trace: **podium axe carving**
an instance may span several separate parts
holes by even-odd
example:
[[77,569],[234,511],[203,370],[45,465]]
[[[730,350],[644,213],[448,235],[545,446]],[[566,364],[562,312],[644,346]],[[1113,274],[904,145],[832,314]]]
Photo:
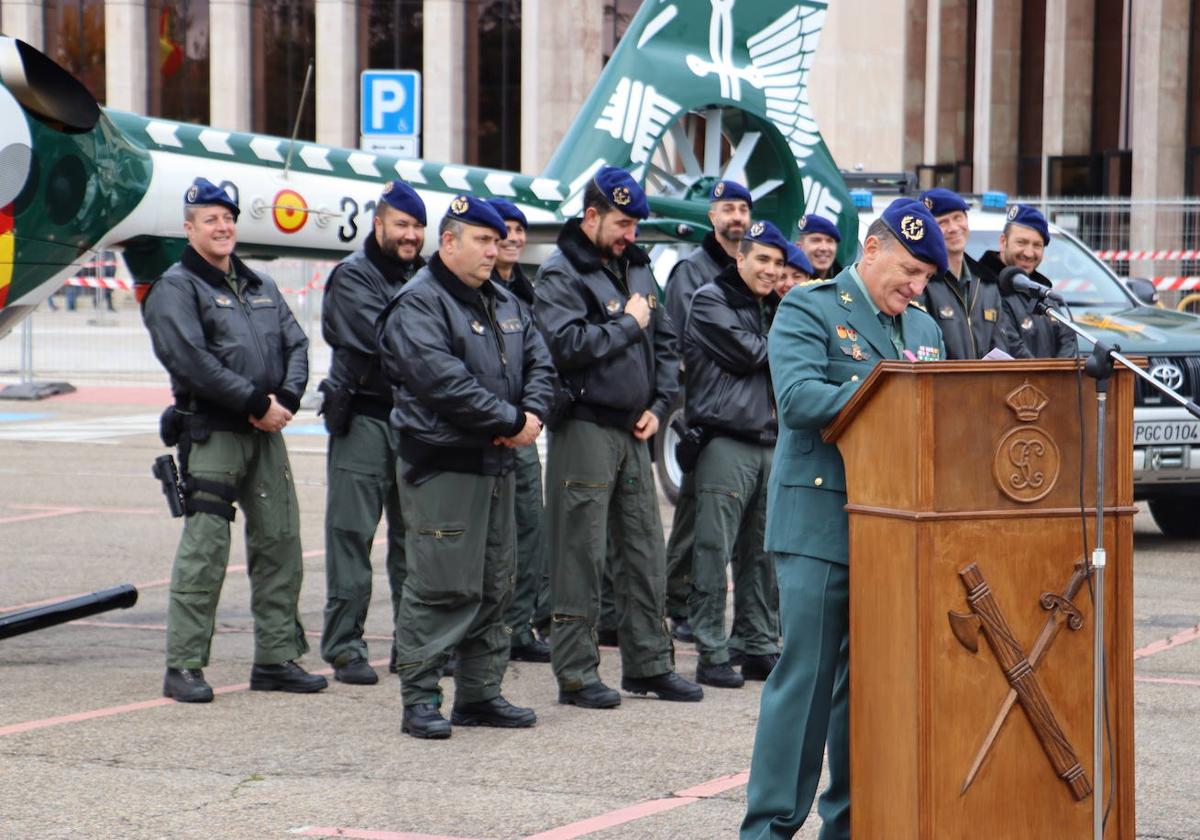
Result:
[[[951,630],[962,645],[974,654],[978,651],[978,637],[981,630],[1011,686],[1010,695],[1020,702],[1056,773],[1068,786],[1077,800],[1084,800],[1092,791],[1092,787],[1042,688],[1030,659],[1016,639],[987,582],[977,564],[972,564],[958,572],[966,590],[970,614],[949,612]],[[1085,574],[1080,566],[1063,596],[1046,593],[1040,600],[1043,608],[1066,614],[1068,625],[1074,630],[1082,626],[1082,618],[1070,602]],[[962,787],[963,793],[970,786],[1012,703],[1008,699]],[[1039,659],[1058,627],[1053,614],[1034,648]]]

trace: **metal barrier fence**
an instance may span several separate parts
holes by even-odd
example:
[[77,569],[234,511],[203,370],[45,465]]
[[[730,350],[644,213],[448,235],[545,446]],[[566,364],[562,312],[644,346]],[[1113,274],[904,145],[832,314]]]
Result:
[[[95,385],[167,385],[168,377],[153,353],[124,262],[118,259],[116,270],[106,277],[84,276],[74,278],[9,335],[0,341],[0,382],[57,381]],[[247,262],[253,269],[262,271],[274,279],[309,338],[310,388],[314,388],[328,372],[331,351],[321,338],[320,319],[322,288],[334,262],[292,259]]]
[[1158,289],[1165,305],[1173,308],[1185,294],[1200,288],[1200,198],[1137,200],[1122,198],[1062,198],[1020,197],[1013,200],[1038,207],[1054,223],[1077,236],[1106,261],[1119,276],[1145,277],[1151,280]]

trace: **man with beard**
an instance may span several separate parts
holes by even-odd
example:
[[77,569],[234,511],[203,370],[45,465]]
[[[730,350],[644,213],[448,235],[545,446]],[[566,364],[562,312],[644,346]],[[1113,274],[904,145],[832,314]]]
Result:
[[[510,659],[544,663],[550,661],[550,646],[535,635],[534,628],[549,623],[549,583],[544,550],[544,506],[541,463],[536,445],[516,448],[515,507],[517,547],[517,567],[513,596],[505,616],[505,623],[511,630]],[[509,235],[500,243],[492,282],[509,291],[532,318],[535,295],[533,286],[520,264],[526,241],[527,219],[523,212],[508,199],[494,198],[488,202],[505,222]]]
[[665,618],[665,548],[648,442],[655,435],[678,387],[677,337],[664,307],[660,306],[648,255],[634,244],[638,221],[649,217],[649,206],[644,191],[626,170],[608,166],[600,168],[584,189],[583,216],[566,222],[558,238],[558,250],[540,267],[535,311],[570,399],[564,418],[554,431],[549,445],[547,479],[553,628],[552,661],[559,688],[559,702],[587,708],[613,708],[621,703],[621,695],[601,682],[596,634],[601,576],[611,538],[616,544],[612,556],[624,690],[676,701],[700,701],[703,689],[675,674]]
[[841,237],[840,231],[835,223],[821,216],[814,214],[808,214],[800,218],[799,225],[799,237],[795,242],[805,253],[814,268],[813,278],[824,280],[836,277],[843,269],[836,259]]
[[[1078,351],[1076,336],[1072,331],[1056,321],[1035,311],[1035,299],[1015,292],[1003,298],[999,329],[1002,336],[1004,349],[1015,358],[1074,358]],[[1048,222],[1040,211],[1025,205],[1014,205],[1008,209],[1007,221],[999,240],[999,251],[986,251],[980,261],[981,271],[994,280],[1005,267],[1016,266],[1028,277],[1049,289],[1053,286],[1050,280],[1036,270],[1044,258],[1044,251],[1050,242]]]
[[[688,427],[700,431],[705,442],[692,471],[696,493],[696,531],[689,613],[699,655],[697,683],[723,688],[741,688],[746,678],[766,679],[778,658],[778,597],[772,560],[764,548],[768,480],[777,433],[775,404],[768,367],[767,336],[778,300],[773,291],[784,269],[787,251],[793,247],[773,224],[762,220],[751,225],[739,248],[736,262],[694,294],[682,344],[691,389],[686,406]],[[742,673],[733,670],[726,630],[727,564],[733,567],[734,626],[743,656]]]
[[201,670],[208,664],[217,607],[227,567],[236,500],[245,518],[246,556],[254,624],[254,656],[249,689],[301,693],[321,692],[327,685],[325,677],[306,673],[294,660],[309,649],[297,609],[303,570],[297,497],[282,431],[297,411],[308,380],[307,339],[273,281],[247,267],[236,255],[238,204],[224,190],[203,178],[197,178],[184,195],[183,226],[188,242],[179,260],[154,283],[143,302],[143,317],[157,357],[169,373],[175,403],[162,418],[164,443],[179,446],[180,475],[187,489],[186,518],[172,569],[167,615],[165,696],[181,702],[210,702],[214,695]]
[[933,188],[922,193],[920,198],[936,219],[944,237],[950,270],[933,278],[918,299],[942,330],[948,359],[980,359],[995,347],[1003,347],[1003,342],[998,327],[1001,297],[993,272],[983,272],[978,264],[965,253],[970,233],[968,215],[969,205],[955,192],[942,188]]
[[402,286],[425,264],[421,256],[427,212],[420,196],[406,183],[397,179],[386,185],[376,206],[372,231],[366,235],[363,247],[340,262],[332,271],[326,285],[322,311],[322,332],[333,353],[328,378],[319,385],[325,400],[322,410],[329,435],[327,459],[327,495],[325,525],[327,598],[321,647],[323,658],[333,666],[336,681],[370,686],[379,680],[368,661],[364,630],[372,589],[371,549],[381,516],[386,512],[388,530],[386,564],[395,619],[405,575],[404,533],[396,471],[399,441],[388,420],[392,405],[391,389],[382,371],[375,320]]
[[[514,448],[534,445],[554,396],[554,370],[544,343],[526,308],[492,280],[499,243],[509,235],[504,221],[487,202],[470,195],[456,195],[440,225],[438,253],[392,300],[378,321],[381,360],[395,400],[390,422],[400,435],[400,458],[397,468],[405,526],[407,571],[397,618],[396,646],[403,705],[402,732],[418,738],[450,738],[451,726],[531,727],[537,722],[534,710],[512,706],[500,693],[509,658],[509,638],[504,621],[516,569]],[[456,651],[455,698],[450,722],[440,714],[442,665]]]
[[[717,181],[711,190],[708,217],[713,230],[704,237],[701,246],[675,265],[666,284],[667,310],[676,331],[682,335],[693,294],[700,287],[714,280],[721,271],[733,265],[742,239],[750,223],[753,200],[748,190],[736,181]],[[667,611],[672,620],[674,636],[684,642],[696,641],[688,620],[688,602],[691,586],[696,505],[693,477],[690,472],[684,474],[674,512],[671,536],[667,548]]]

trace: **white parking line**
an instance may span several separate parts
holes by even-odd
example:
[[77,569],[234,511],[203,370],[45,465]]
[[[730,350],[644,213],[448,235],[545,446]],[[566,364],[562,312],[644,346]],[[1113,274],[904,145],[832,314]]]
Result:
[[136,414],[138,415],[109,416],[90,419],[0,424],[0,440],[13,441],[82,443],[118,443],[118,438],[158,432],[159,414]]

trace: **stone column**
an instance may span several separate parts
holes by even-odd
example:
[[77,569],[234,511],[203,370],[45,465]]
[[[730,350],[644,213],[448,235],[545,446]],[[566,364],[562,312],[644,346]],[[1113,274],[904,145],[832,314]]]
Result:
[[978,0],[976,34],[975,126],[974,163],[973,169],[974,191],[1000,190],[1014,195],[1017,185],[1017,172],[1020,88],[1020,60],[1021,0]]
[[17,38],[40,50],[45,49],[43,0],[1,0],[0,5],[0,30],[10,37]]
[[522,64],[521,171],[531,175],[540,173],[556,149],[595,84],[603,65],[602,44],[603,4],[592,0],[524,0],[522,4]]
[[[905,165],[906,146],[914,129],[915,153],[920,155],[924,124],[919,111],[910,115],[908,79],[909,60],[918,57],[908,49],[910,3],[879,3],[874,0],[841,0],[830,5],[808,82],[810,102],[825,142],[840,168],[853,169],[860,165],[867,171],[901,171]],[[923,106],[923,87],[915,93],[917,107]],[[924,67],[923,48],[920,52],[920,65]],[[920,38],[924,40],[923,19]]]
[[[1132,196],[1134,203],[1131,224],[1130,246],[1135,249],[1172,248],[1181,246],[1181,214],[1177,211],[1157,211],[1153,205],[1137,204],[1142,201],[1182,196],[1185,170],[1189,0],[1136,0],[1132,10],[1132,94],[1130,99],[1132,135]],[[1152,276],[1171,273],[1177,263],[1134,262],[1131,266],[1131,275]]]
[[1042,147],[1042,195],[1048,194],[1049,156],[1089,154],[1092,144],[1091,130],[1094,39],[1094,0],[1047,0],[1046,15]]
[[316,0],[315,13],[316,39],[315,82],[316,128],[316,141],[321,144],[339,147],[358,147],[359,140],[357,103],[359,86],[356,29],[356,4],[354,0]]
[[[210,37],[210,114],[213,127],[236,131],[250,131],[252,126],[251,107],[253,68],[251,38],[251,13],[250,0],[210,0],[209,13]],[[263,91],[258,95],[270,95],[270,91]]]
[[464,109],[466,99],[464,46],[465,38],[465,4],[460,0],[424,0],[423,52],[424,64],[422,77],[423,95],[422,133],[420,154],[422,158],[441,162],[460,163],[464,160],[466,123]]
[[106,60],[105,65],[107,106],[142,114],[147,112],[148,87],[147,70],[148,61],[147,12],[145,0],[105,0],[105,54],[111,58],[120,56],[120,60]]

